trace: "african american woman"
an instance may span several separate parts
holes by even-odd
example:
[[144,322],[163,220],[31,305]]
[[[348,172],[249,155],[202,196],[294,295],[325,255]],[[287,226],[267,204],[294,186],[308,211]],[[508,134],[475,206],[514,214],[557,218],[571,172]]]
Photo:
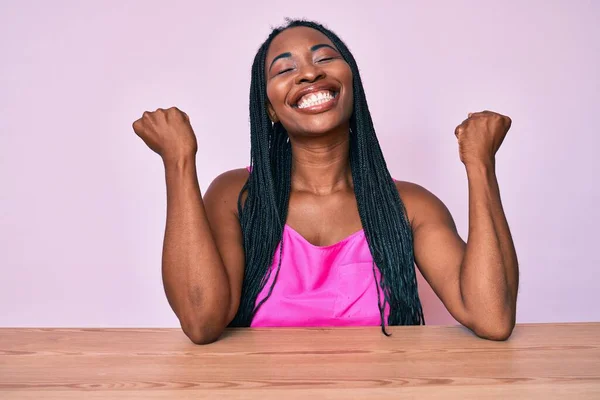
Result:
[[249,166],[220,174],[202,196],[196,173],[197,142],[188,115],[174,107],[145,113],[133,125],[135,133],[164,160],[167,191],[167,217],[162,260],[162,274],[166,295],[186,334],[194,343],[203,344],[217,340],[226,327],[327,326],[381,326],[384,335],[388,325],[424,325],[425,321],[417,288],[415,264],[454,318],[482,338],[505,341],[514,329],[518,281],[518,260],[501,202],[495,170],[495,155],[511,125],[510,117],[488,111],[471,113],[455,130],[461,162],[465,165],[469,191],[469,230],[467,244],[458,234],[450,212],[436,196],[417,184],[393,179],[388,170],[376,136],[356,61],[340,38],[320,24],[303,20],[294,20],[272,31],[253,61],[250,92],[251,156]]

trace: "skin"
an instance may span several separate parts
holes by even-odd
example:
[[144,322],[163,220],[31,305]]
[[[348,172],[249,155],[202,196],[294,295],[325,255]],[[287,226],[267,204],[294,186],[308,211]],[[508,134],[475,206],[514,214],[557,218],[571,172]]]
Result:
[[[483,339],[504,340],[510,336],[515,324],[518,272],[517,258],[508,225],[502,208],[495,170],[495,155],[511,125],[511,118],[489,111],[470,114],[455,130],[459,148],[459,157],[466,169],[469,188],[469,235],[466,243],[460,238],[448,209],[436,196],[417,184],[399,181],[395,184],[405,205],[413,233],[416,265],[454,318]],[[134,123],[134,131],[164,160],[167,188],[167,220],[163,253],[163,280],[168,300],[179,319],[183,330],[194,343],[203,344],[217,340],[236,313],[239,305],[244,267],[242,234],[237,212],[237,197],[249,174],[244,168],[225,172],[216,178],[202,197],[196,175],[196,139],[187,115],[175,108],[146,113]],[[293,151],[291,193],[287,223],[313,244],[323,246],[335,243],[361,229],[349,162],[349,119],[352,112],[352,71],[334,48],[322,46],[314,51],[314,45],[333,45],[322,33],[306,27],[286,29],[273,40],[266,58],[267,110],[272,121],[282,123],[288,132]],[[301,89],[313,84],[326,82],[339,88],[338,103],[332,110],[310,115],[299,112],[291,101]]]

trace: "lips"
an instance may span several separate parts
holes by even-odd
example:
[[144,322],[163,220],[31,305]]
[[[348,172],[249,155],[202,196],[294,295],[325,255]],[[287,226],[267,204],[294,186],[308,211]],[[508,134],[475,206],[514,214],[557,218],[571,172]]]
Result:
[[332,92],[332,93],[335,98],[339,94],[340,88],[336,85],[332,83],[320,83],[318,84],[310,85],[300,90],[291,97],[290,104],[293,108],[298,108],[298,103],[302,97],[308,94],[315,93],[322,91],[328,91]]

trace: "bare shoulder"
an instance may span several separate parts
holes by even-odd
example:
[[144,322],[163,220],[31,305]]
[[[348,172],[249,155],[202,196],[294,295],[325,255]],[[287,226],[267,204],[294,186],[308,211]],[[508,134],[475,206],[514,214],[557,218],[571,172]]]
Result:
[[237,215],[237,203],[239,194],[248,179],[249,173],[246,168],[240,168],[227,171],[222,173],[215,178],[210,185],[203,196],[203,199],[208,212],[208,209],[218,209],[222,211],[230,211]]
[[422,224],[435,221],[444,223],[454,225],[452,218],[449,211],[443,202],[434,194],[422,186],[408,181],[395,181],[397,189],[406,209],[408,218],[414,230]]

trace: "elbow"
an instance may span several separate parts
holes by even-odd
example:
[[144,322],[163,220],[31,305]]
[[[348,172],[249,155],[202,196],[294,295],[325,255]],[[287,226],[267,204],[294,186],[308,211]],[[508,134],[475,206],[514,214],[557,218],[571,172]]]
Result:
[[198,345],[205,345],[215,342],[220,338],[230,321],[227,319],[228,301],[228,292],[220,291],[220,295],[208,294],[204,296],[196,296],[196,301],[189,302],[187,307],[181,309],[179,313],[176,313],[180,322],[181,328],[190,341]]
[[183,328],[183,330],[186,335],[190,340],[192,342],[197,345],[204,345],[213,343],[217,341],[223,332],[218,330],[198,328],[194,329],[187,329]]
[[225,319],[217,316],[206,317],[183,320],[181,322],[181,327],[186,336],[195,344],[202,345],[210,344],[217,341],[221,336],[227,326],[221,321]]
[[498,341],[505,341],[511,336],[515,326],[515,319],[511,317],[505,317],[501,318],[496,318],[491,320],[487,323],[480,326],[476,326],[472,329],[475,334],[481,338],[489,340]]
[[508,339],[511,335],[514,328],[514,326],[506,326],[502,326],[496,327],[492,329],[478,330],[474,330],[475,334],[481,338],[494,341],[504,341]]

